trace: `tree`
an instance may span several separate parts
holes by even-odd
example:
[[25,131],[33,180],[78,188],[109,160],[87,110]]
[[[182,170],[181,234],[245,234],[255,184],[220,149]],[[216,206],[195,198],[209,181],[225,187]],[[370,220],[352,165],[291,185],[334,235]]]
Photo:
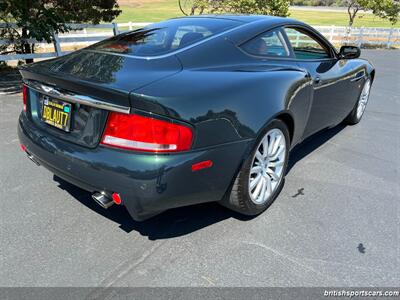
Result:
[[[97,24],[102,21],[109,22],[121,13],[119,7],[115,0],[93,0],[89,1],[85,0],[0,0],[0,22],[8,24],[5,28],[1,28],[0,37],[7,36],[13,43],[14,51],[21,53],[34,53],[34,44],[26,41],[29,39],[35,39],[38,41],[45,41],[49,43],[52,41],[53,33],[62,33],[67,32],[71,29],[67,23],[89,23]],[[18,28],[14,28],[9,24],[16,23]],[[28,63],[34,60],[27,60]]]
[[233,13],[254,14],[258,14],[278,16],[283,16],[285,17],[289,15],[289,7],[290,1],[286,0],[231,0],[227,2],[228,11]]
[[228,13],[251,14],[259,14],[279,16],[289,16],[289,8],[290,0],[192,0],[194,1],[186,0],[179,0],[179,7],[184,14],[189,15],[208,13]]
[[398,21],[400,10],[400,4],[398,0],[345,0],[345,3],[349,17],[349,22],[348,24],[350,28],[355,20],[357,13],[362,10],[366,11],[371,9],[373,14],[382,18],[388,19],[393,25]]

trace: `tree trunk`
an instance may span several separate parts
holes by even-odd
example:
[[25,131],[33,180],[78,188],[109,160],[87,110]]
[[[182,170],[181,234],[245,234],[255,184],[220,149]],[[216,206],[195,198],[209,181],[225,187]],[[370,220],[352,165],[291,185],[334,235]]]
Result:
[[[24,41],[22,44],[22,50],[24,54],[29,54],[33,53],[34,48],[34,44],[30,45],[29,43]],[[27,30],[26,28],[22,28],[22,34],[21,38],[24,39],[28,39],[28,35]],[[33,59],[31,58],[27,59],[25,59],[26,64],[33,63]]]
[[348,26],[351,27],[352,27],[353,24],[355,19],[356,15],[358,12],[360,8],[356,3],[350,3],[347,10],[349,17],[349,21]]

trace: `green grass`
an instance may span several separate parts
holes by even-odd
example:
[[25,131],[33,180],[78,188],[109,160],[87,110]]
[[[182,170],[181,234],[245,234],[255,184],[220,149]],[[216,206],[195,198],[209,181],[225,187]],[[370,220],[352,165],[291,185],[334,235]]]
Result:
[[[290,17],[302,21],[311,25],[327,25],[346,26],[348,22],[348,16],[346,12],[322,12],[308,11],[292,10]],[[362,13],[360,12],[353,25],[355,27],[392,27],[391,23],[372,14]],[[400,22],[393,27],[400,27]]]
[[[143,2],[140,6],[136,7],[121,6],[122,13],[117,18],[114,22],[123,23],[131,21],[134,22],[155,22],[178,16],[182,16],[178,6],[178,0],[161,0],[154,2]],[[292,10],[290,17],[296,19],[300,20],[312,25],[332,25],[343,26],[347,25],[348,17],[346,12],[324,12]],[[356,20],[354,26],[357,27],[392,27],[390,22],[377,17],[371,14],[367,14],[359,13],[359,17]],[[393,27],[400,27],[400,22]]]
[[178,0],[162,0],[151,3],[146,2],[141,5],[142,6],[136,7],[121,6],[122,13],[116,18],[115,22],[121,23],[130,22],[128,21],[137,22],[155,22],[164,20],[170,18],[174,17],[183,16],[178,6]]

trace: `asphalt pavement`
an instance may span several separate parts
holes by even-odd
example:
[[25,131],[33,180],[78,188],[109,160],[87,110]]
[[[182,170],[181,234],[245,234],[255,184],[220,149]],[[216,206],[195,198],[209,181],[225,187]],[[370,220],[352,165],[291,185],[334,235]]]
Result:
[[398,286],[400,281],[400,149],[400,51],[378,50],[363,50],[363,56],[371,60],[376,68],[376,76],[367,110],[359,126],[338,126],[314,137],[293,151],[284,188],[275,203],[263,214],[255,218],[245,218],[214,203],[170,210],[143,223],[134,222],[123,207],[114,206],[106,211],[95,204],[88,193],[56,178],[47,170],[31,163],[20,150],[16,132],[17,119],[22,107],[20,94],[0,94],[0,286],[274,286]]

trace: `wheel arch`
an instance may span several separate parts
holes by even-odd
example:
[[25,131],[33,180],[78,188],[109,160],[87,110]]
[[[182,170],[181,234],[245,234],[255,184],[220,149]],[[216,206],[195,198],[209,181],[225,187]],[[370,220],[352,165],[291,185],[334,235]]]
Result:
[[281,121],[287,126],[289,133],[290,142],[290,146],[293,146],[295,134],[295,120],[291,112],[286,110],[285,111],[281,111],[275,114],[265,122],[263,126],[259,129],[256,135],[255,140],[260,136],[265,129],[273,120],[277,120]]
[[375,74],[375,69],[373,69],[370,74],[372,82],[374,82]]
[[274,119],[278,119],[285,123],[285,124],[288,128],[290,139],[290,144],[292,144],[293,139],[294,135],[294,131],[295,127],[294,119],[289,112],[283,112],[274,117],[276,118]]

